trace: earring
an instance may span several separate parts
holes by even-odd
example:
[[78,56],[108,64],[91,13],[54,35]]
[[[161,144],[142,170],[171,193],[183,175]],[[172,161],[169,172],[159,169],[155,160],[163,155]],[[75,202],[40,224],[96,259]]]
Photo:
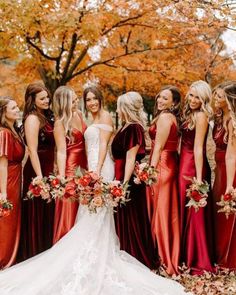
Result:
[[173,112],[175,109],[175,105],[173,103],[170,108],[170,112]]

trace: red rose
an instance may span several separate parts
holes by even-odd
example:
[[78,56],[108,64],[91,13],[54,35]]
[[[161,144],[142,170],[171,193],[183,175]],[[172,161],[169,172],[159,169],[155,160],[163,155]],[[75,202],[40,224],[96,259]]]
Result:
[[232,195],[230,194],[227,194],[223,195],[223,200],[226,201],[231,201],[232,199]]
[[29,189],[31,192],[35,197],[40,196],[42,188],[41,187],[36,185],[36,186],[31,183],[29,186]]
[[146,171],[142,171],[139,175],[140,180],[145,182],[146,181],[148,180],[148,172]]
[[115,186],[116,187],[112,187],[111,190],[111,194],[116,197],[121,197],[123,193],[122,188]]
[[51,185],[52,187],[56,187],[60,184],[60,180],[57,178],[53,178],[55,179],[51,180]]
[[78,183],[83,186],[85,187],[89,185],[91,181],[91,177],[89,175],[85,175],[79,179]]
[[193,201],[199,202],[202,198],[202,196],[198,191],[194,190],[191,192],[191,198],[195,200]]
[[64,197],[66,198],[75,197],[76,197],[76,185],[74,181],[73,180],[71,181],[66,184]]

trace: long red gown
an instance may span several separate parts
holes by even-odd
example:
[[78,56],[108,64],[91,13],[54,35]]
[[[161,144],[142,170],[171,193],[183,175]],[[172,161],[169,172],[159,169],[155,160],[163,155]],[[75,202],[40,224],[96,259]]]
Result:
[[[156,268],[156,264],[155,251],[151,233],[151,228],[147,212],[146,193],[145,185],[136,185],[133,181],[133,176],[129,183],[130,187],[129,188],[130,193],[129,197],[131,200],[124,206],[117,209],[117,213],[115,213],[115,217],[116,229],[120,242],[121,249],[124,250],[152,269]],[[140,161],[145,155],[145,146],[144,131],[141,125],[137,124],[131,124],[123,130],[118,131],[112,142],[112,152],[115,162],[115,179],[122,181],[124,178],[126,155],[127,151],[138,144],[140,146],[135,160]]]
[[[78,202],[73,202],[70,200],[65,199],[61,200],[56,200],[55,212],[54,225],[54,231],[53,242],[54,244],[62,237],[73,227],[77,213],[78,209]],[[71,142],[67,141],[67,152],[66,169],[65,174],[67,177],[74,176],[76,168],[79,166],[85,169],[87,168],[87,161],[85,149],[85,143],[83,134],[86,128],[86,126],[83,122],[82,127],[82,132],[77,129],[72,130],[73,141]]]
[[25,150],[24,144],[17,138],[13,135],[11,131],[5,128],[0,128],[0,156],[6,156],[8,160],[8,167],[7,190],[7,198],[11,201],[13,205],[13,209],[8,217],[0,218],[0,269],[8,267],[12,265],[15,261],[16,256],[18,248],[20,236],[20,222],[21,218],[20,205],[20,198],[22,179],[22,161],[24,156]]
[[[178,170],[178,154],[177,152],[179,139],[178,132],[178,128],[174,122],[171,127],[169,135],[165,145],[161,153],[159,162],[157,166],[158,174],[158,182],[151,187],[147,187],[147,200],[151,225],[152,233],[154,240],[157,244],[158,251],[161,263],[165,265],[168,274],[177,274],[178,270],[180,247],[180,234],[179,211],[177,186]],[[156,131],[156,124],[154,124],[150,127],[149,132],[152,142],[152,147],[150,159],[152,156],[157,129]]]
[[[39,253],[47,249],[52,246],[53,231],[54,209],[55,207],[54,202],[48,203],[40,198],[35,198],[31,200],[22,200],[22,212],[21,235],[18,257],[19,261],[26,259]],[[53,132],[53,124],[48,121],[44,127],[39,131],[38,144],[38,154],[43,176],[49,176],[50,173],[53,173],[54,165],[54,152],[55,144]],[[23,171],[23,199],[26,194],[30,183],[36,175],[32,166],[30,158],[28,158]]]
[[[213,253],[212,237],[213,229],[212,222],[213,211],[212,196],[209,194],[206,207],[198,209],[200,210],[195,213],[195,209],[186,207],[187,200],[186,195],[186,190],[190,184],[190,180],[187,180],[183,177],[192,177],[196,176],[196,172],[194,158],[194,150],[195,128],[191,130],[184,126],[182,129],[182,136],[180,157],[179,176],[180,213],[181,235],[181,258],[191,270],[192,274],[201,274],[204,270],[209,271],[213,271],[212,263],[213,261]],[[203,165],[202,178],[210,183],[210,168],[206,156],[206,136],[204,145],[203,158]]]
[[[217,213],[217,211],[220,207],[215,203],[220,201],[221,195],[225,193],[226,187],[226,168],[225,157],[227,146],[227,142],[224,142],[225,131],[224,127],[219,125],[215,125],[213,131],[213,138],[215,142],[216,146],[215,159],[216,163],[215,174],[215,179],[213,189],[214,206],[215,234],[215,248],[216,262],[219,266],[228,268],[232,269],[236,269],[236,215],[230,215],[228,219],[226,217],[224,213]],[[234,183],[234,187],[236,187],[236,176],[235,174]]]

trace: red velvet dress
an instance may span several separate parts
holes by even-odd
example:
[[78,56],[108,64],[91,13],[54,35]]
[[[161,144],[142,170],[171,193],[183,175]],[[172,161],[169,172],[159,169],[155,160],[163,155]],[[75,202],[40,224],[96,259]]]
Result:
[[15,137],[11,131],[5,128],[0,128],[0,156],[6,156],[8,160],[8,167],[7,190],[7,194],[9,201],[11,201],[13,205],[13,209],[8,217],[0,218],[0,269],[5,268],[10,266],[14,263],[16,256],[18,248],[20,236],[20,221],[21,217],[20,206],[20,198],[22,178],[22,161],[24,156],[25,150],[24,144],[19,139]]
[[[21,260],[26,259],[39,253],[47,249],[52,246],[53,231],[54,209],[55,207],[54,202],[48,203],[40,198],[35,198],[31,200],[22,200],[22,214],[21,237],[18,258]],[[47,122],[45,126],[40,130],[38,140],[38,154],[43,176],[49,176],[50,173],[53,173],[54,165],[55,142],[53,132],[53,125],[51,122]],[[36,175],[32,166],[29,156],[24,167],[23,174],[23,198],[26,194],[30,183]]]
[[[220,207],[216,205],[216,202],[220,201],[221,195],[225,193],[226,187],[226,169],[225,156],[227,147],[227,143],[224,140],[225,130],[223,126],[219,126],[215,125],[213,131],[213,138],[215,142],[216,146],[215,159],[216,163],[215,174],[215,179],[213,189],[214,205],[215,235],[215,246],[216,262],[219,266],[228,268],[232,269],[236,269],[236,215],[230,215],[227,219],[224,213],[217,213],[217,211]],[[236,187],[236,176],[235,174],[234,183],[233,187]]]
[[[149,210],[149,214],[151,222],[152,235],[157,245],[161,263],[165,265],[168,274],[174,274],[178,273],[178,269],[180,248],[180,230],[179,217],[178,194],[177,189],[178,167],[178,154],[177,152],[179,139],[177,126],[173,123],[170,130],[168,138],[160,156],[160,160],[157,166],[158,174],[158,182],[151,187],[147,187],[147,201]],[[152,156],[157,129],[156,131],[156,123],[150,127],[149,132],[152,142],[152,147],[150,159]]]
[[[78,209],[78,202],[74,202],[70,200],[65,199],[61,200],[56,200],[55,214],[54,223],[54,230],[53,243],[55,243],[69,231],[73,227],[77,213]],[[77,129],[73,129],[72,133],[73,137],[73,142],[69,142],[67,137],[67,150],[66,169],[65,174],[68,178],[68,176],[74,176],[76,168],[79,166],[85,169],[87,168],[87,161],[85,149],[85,143],[83,134],[87,126],[83,122],[82,132]]]
[[[136,185],[133,181],[133,177],[132,177],[129,184],[130,196],[129,196],[131,200],[124,206],[117,209],[117,213],[115,213],[115,217],[116,229],[120,242],[121,249],[124,250],[152,269],[156,267],[155,251],[151,234],[151,226],[148,218],[146,198],[146,189],[144,184]],[[131,124],[123,130],[118,131],[112,142],[112,152],[115,162],[115,178],[122,181],[124,178],[126,155],[127,151],[138,144],[140,146],[135,160],[140,161],[145,155],[145,146],[144,131],[141,125],[137,124]]]
[[[191,182],[185,179],[184,176],[191,177],[196,176],[196,172],[194,158],[194,150],[193,152],[195,135],[195,129],[191,130],[187,128],[182,128],[182,135],[180,159],[179,174],[180,213],[181,235],[181,255],[182,259],[191,270],[192,274],[201,274],[204,270],[213,271],[212,262],[213,259],[212,254],[212,234],[213,230],[212,225],[212,215],[213,207],[211,194],[209,194],[206,207],[200,209],[196,213],[194,208],[189,209],[185,206],[188,201],[186,197],[186,190]],[[206,156],[206,136],[204,145],[203,158],[203,167],[202,178],[210,183],[210,168]]]

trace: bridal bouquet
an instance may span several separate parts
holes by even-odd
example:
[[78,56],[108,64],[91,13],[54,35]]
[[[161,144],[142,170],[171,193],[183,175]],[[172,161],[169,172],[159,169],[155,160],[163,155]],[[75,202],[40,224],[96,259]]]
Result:
[[75,194],[76,198],[80,201],[80,204],[88,206],[88,210],[92,213],[96,213],[98,208],[104,207],[117,207],[119,203],[124,204],[128,199],[126,198],[127,194],[127,184],[124,185],[117,181],[109,182],[104,182],[102,177],[93,172],[89,171],[82,170],[78,167],[76,174],[76,176],[74,180],[77,185]]
[[186,191],[186,194],[189,199],[190,199],[188,203],[187,202],[186,207],[192,207],[194,208],[196,212],[201,208],[206,206],[209,189],[209,184],[205,180],[200,183],[198,182],[197,181],[195,177],[191,178],[184,177],[187,179],[190,179],[192,183]]
[[140,163],[136,162],[134,170],[135,179],[134,177],[134,183],[139,184],[143,182],[147,185],[150,186],[154,183],[157,182],[157,175],[158,173],[156,168],[152,166],[151,166],[147,163]]
[[66,185],[69,181],[69,179],[67,178],[55,176],[56,175],[50,174],[47,180],[47,181],[49,185],[50,189],[50,194],[53,199],[59,198],[59,199],[63,198],[66,192]]
[[40,197],[48,202],[52,201],[51,200],[50,190],[50,186],[48,182],[46,177],[41,178],[37,177],[36,177],[32,179],[32,181],[29,186],[29,189],[26,195],[26,199],[31,199],[35,198]]
[[221,198],[222,199],[218,202],[216,204],[221,207],[218,211],[218,212],[222,212],[225,213],[227,219],[230,216],[228,215],[235,214],[236,212],[236,189],[232,189],[232,191],[230,193],[222,195]]
[[0,218],[3,217],[9,216],[11,211],[13,210],[13,206],[12,203],[8,200],[7,199],[5,200],[0,199]]

